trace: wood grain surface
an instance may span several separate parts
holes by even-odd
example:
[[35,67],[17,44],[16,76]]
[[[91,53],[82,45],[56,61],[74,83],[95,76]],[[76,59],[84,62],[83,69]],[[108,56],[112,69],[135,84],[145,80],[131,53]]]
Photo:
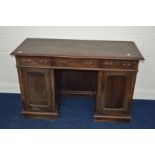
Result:
[[32,38],[28,38],[12,52],[11,55],[34,56],[46,56],[71,57],[82,57],[93,58],[120,59],[137,60],[141,60],[145,59],[143,57],[136,46],[134,42],[130,41],[111,41],[91,40],[79,40],[59,39],[42,39]]

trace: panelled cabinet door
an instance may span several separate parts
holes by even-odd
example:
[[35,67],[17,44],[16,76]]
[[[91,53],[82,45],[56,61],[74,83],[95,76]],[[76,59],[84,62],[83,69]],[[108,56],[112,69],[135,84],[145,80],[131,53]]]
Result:
[[22,78],[22,85],[23,87],[21,92],[23,97],[24,97],[23,102],[24,100],[24,110],[27,111],[46,112],[53,112],[55,109],[55,105],[54,92],[55,94],[53,87],[54,87],[53,85],[52,78],[50,80],[50,77],[53,77],[54,79],[54,76],[49,76],[51,75],[49,74],[53,75],[53,71],[46,69],[27,68],[25,69],[20,69],[19,72],[21,74]]
[[100,103],[99,107],[98,112],[105,114],[127,114],[129,113],[132,100],[133,91],[135,82],[135,79],[136,73],[125,72],[107,71],[102,73],[101,82],[101,88],[100,99]]

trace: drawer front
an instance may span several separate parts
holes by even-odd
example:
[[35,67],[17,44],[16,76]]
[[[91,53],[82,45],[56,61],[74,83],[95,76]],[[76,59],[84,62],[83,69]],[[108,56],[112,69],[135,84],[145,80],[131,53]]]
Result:
[[138,68],[138,61],[132,60],[111,60],[105,59],[105,60],[82,58],[61,58],[43,57],[18,57],[16,58],[17,62],[17,65],[20,66],[36,67],[40,68],[49,67],[49,68],[53,67],[60,68],[74,68],[99,69],[104,70],[108,69],[133,70],[137,70]]
[[18,58],[17,59],[17,65],[22,66],[28,66],[32,67],[30,66],[35,67],[50,67],[54,65],[54,59],[52,58],[40,57],[42,58],[36,57],[20,57]]
[[70,58],[58,58],[56,59],[55,60],[55,66],[58,67],[66,67],[81,68],[99,68],[100,64],[99,60],[91,59],[74,58],[72,58],[68,59]]
[[118,69],[133,70],[137,70],[138,68],[138,61],[124,60],[101,60],[101,68],[106,69]]
[[95,59],[90,59],[74,58],[56,58],[40,57],[17,57],[17,65],[21,66],[36,67],[59,67],[66,68],[64,67],[77,68],[99,68],[100,66],[100,61]]

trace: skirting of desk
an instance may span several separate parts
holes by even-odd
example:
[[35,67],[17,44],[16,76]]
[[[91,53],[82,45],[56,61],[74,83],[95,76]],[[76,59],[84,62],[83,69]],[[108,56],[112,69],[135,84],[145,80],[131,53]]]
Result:
[[94,117],[94,121],[99,122],[130,122],[131,118],[131,116],[124,116],[126,115],[122,116],[112,115],[114,116],[110,115],[97,115],[99,114],[96,115],[95,113]]
[[21,112],[23,116],[28,117],[41,118],[50,119],[54,119],[58,118],[58,113],[54,112],[48,112],[50,113],[45,112],[47,113],[43,112],[33,112],[27,111],[23,111]]

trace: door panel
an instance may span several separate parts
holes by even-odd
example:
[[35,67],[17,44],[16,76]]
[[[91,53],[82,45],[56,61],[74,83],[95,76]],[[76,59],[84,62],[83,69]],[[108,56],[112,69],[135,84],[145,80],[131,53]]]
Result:
[[130,109],[131,101],[133,93],[134,86],[135,80],[135,73],[126,72],[116,71],[106,71],[99,74],[103,75],[100,77],[100,81],[101,87],[99,91],[98,89],[99,94],[98,101],[99,101],[98,106],[96,110],[97,113],[108,114],[126,114],[128,113]]
[[44,73],[38,72],[27,72],[26,79],[27,77],[28,88],[29,100],[30,104],[39,105],[48,105],[47,99],[48,97],[48,92],[47,90],[51,91],[47,87],[47,82],[45,78],[46,78]]
[[109,75],[107,78],[105,92],[105,108],[115,108],[115,109],[119,108],[123,108],[125,96],[127,83],[127,77],[123,75],[117,75],[119,76],[113,75]]
[[23,69],[22,72],[23,76],[22,81],[24,87],[25,97],[25,104],[24,110],[29,111],[47,112],[51,112],[55,110],[55,102],[54,93],[54,89],[52,89],[51,80],[55,80],[50,78],[51,77],[50,75],[52,71],[53,74],[53,71],[48,70],[50,69],[43,69],[25,68],[27,69]]

